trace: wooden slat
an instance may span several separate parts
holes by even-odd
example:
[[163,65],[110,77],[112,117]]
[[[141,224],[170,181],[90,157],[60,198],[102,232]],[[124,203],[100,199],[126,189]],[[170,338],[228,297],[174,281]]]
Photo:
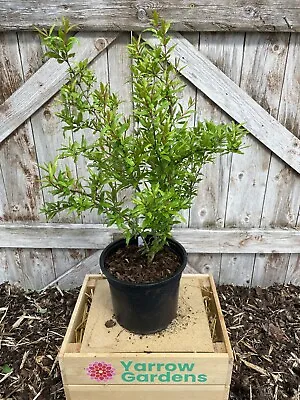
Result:
[[[229,178],[232,155],[228,155],[216,158],[215,163],[205,165],[202,171],[204,177],[203,181],[198,185],[198,192],[197,196],[194,200],[190,215],[190,222],[189,226],[193,228],[223,228],[225,219]],[[201,33],[199,50],[224,73],[237,84],[240,82],[242,68],[244,41],[245,34],[241,33]],[[197,115],[197,119],[204,120],[212,120],[216,122],[229,122],[228,116],[222,112],[220,108],[198,90],[196,107]],[[221,255],[217,254],[196,254],[188,256],[193,267],[199,271],[213,274],[215,280],[218,284],[219,279],[221,260]]]
[[184,272],[189,273],[211,274],[218,285],[219,282],[220,267],[221,259],[221,254],[191,253],[188,256],[188,261],[189,267],[187,271]]
[[[214,280],[213,280],[212,276],[209,276],[210,283],[211,287],[218,317],[218,320],[221,326],[223,336],[224,344],[225,342],[226,351],[229,356],[230,361],[232,367],[233,359],[233,354],[232,349],[227,331],[224,317],[222,311],[221,306],[218,295]],[[229,382],[230,384],[232,368],[229,368],[230,375],[229,376],[227,382]]]
[[[229,115],[238,122],[243,124],[249,132],[300,174],[300,140],[289,131],[266,111],[254,100],[214,65],[181,35],[177,32],[167,46],[177,45],[171,56],[172,63],[179,59],[181,61],[180,65],[185,67],[182,70],[182,74]],[[149,35],[145,35],[145,39],[152,45],[156,44],[157,40]]]
[[80,249],[93,249],[103,248],[111,241],[116,230],[103,227],[98,225],[88,224],[29,224],[25,225],[21,224],[0,224],[0,236],[3,240],[0,239],[0,247],[27,248]]
[[67,392],[72,400],[81,400],[86,397],[90,400],[97,400],[101,397],[101,400],[142,400],[151,400],[154,398],[158,400],[164,400],[171,397],[174,400],[181,400],[186,397],[190,400],[198,400],[202,398],[206,400],[222,400],[227,399],[225,385],[214,385],[198,386],[194,385],[186,387],[186,385],[175,385],[170,387],[169,385],[146,385],[144,386],[131,384],[127,386],[121,385],[101,385],[96,386],[90,385],[67,385],[66,388]]
[[75,343],[74,327],[78,326],[82,320],[82,316],[84,305],[86,302],[86,292],[88,294],[87,285],[90,278],[87,274],[84,279],[81,286],[80,292],[79,292],[75,306],[73,310],[71,318],[69,322],[67,330],[64,337],[62,345],[59,352],[59,360],[63,357],[67,349],[67,345],[71,343],[71,342]]
[[[51,249],[28,250],[20,249],[19,252],[25,280],[22,284],[23,287],[34,289],[39,289],[55,277],[53,258]],[[18,39],[19,49],[24,79],[26,81],[39,69],[42,64],[42,52],[40,40],[37,33],[27,32],[18,32]],[[36,195],[31,197],[35,197],[39,200],[35,207],[36,220],[37,219],[42,222],[45,222],[45,217],[40,214],[40,207],[42,206],[44,198],[42,194],[41,186],[35,181],[38,191]],[[36,116],[34,115],[28,122],[31,129],[32,141],[34,144],[35,149],[36,163],[39,158],[39,154],[36,144],[36,136],[34,130],[33,122]],[[39,177],[39,171],[36,172],[37,176]],[[27,252],[27,261],[26,258],[26,250]],[[13,168],[11,164],[9,168]],[[14,138],[11,138],[12,143]],[[22,149],[23,153],[24,155],[24,149]]]
[[[217,157],[215,163],[205,165],[202,171],[204,178],[202,182],[198,185],[198,192],[197,196],[194,200],[191,210],[191,214],[190,227],[197,228],[213,227],[218,228],[223,228],[225,217],[229,176],[232,154],[221,157]],[[244,39],[245,34],[233,33],[201,33],[199,51],[232,80],[237,84],[239,84],[241,76],[243,57]],[[227,115],[223,113],[221,109],[198,90],[196,109],[197,113],[197,120],[212,120],[216,123],[230,121]]]
[[102,251],[97,251],[90,255],[89,257],[85,258],[70,268],[66,269],[61,275],[57,276],[57,278],[47,284],[43,289],[44,290],[58,283],[62,289],[66,289],[73,288],[81,284],[87,274],[98,273],[100,272],[99,261],[100,256]]
[[[197,383],[190,380],[186,382],[181,382],[180,387],[193,388],[210,388],[223,383],[227,382],[229,363],[229,359],[228,354],[224,353],[178,352],[155,352],[149,353],[145,352],[110,352],[102,353],[93,351],[87,352],[81,349],[81,353],[65,353],[60,362],[61,367],[64,372],[64,385],[72,385],[76,383],[82,385],[87,385],[91,388],[94,387],[99,389],[99,382],[92,381],[85,371],[88,365],[92,362],[100,360],[104,362],[112,364],[116,370],[116,374],[114,380],[103,386],[110,387],[112,391],[114,387],[119,387],[118,383],[122,382],[122,388],[125,393],[126,387],[131,388],[135,386],[132,382],[121,381],[120,372],[125,368],[121,366],[119,360],[126,362],[134,360],[134,363],[176,363],[193,363],[195,371],[207,375],[207,381],[203,383]],[[157,379],[155,383],[138,381],[134,381],[138,387],[137,391],[143,388],[149,392],[152,388],[170,389],[170,386],[176,386],[175,382],[171,380],[168,384],[158,381]],[[206,400],[208,398],[199,396],[196,399]],[[136,397],[135,400],[140,400],[145,397]],[[180,396],[175,398],[181,400],[185,397]],[[117,399],[114,395],[111,399]],[[120,395],[119,399],[125,398]],[[102,394],[100,391],[101,396],[99,396],[102,400]],[[186,337],[190,337],[187,332]],[[152,399],[151,396],[146,398]],[[191,399],[187,395],[186,398]]]
[[[253,229],[246,230],[230,229],[215,230],[187,229],[173,229],[173,236],[184,245],[187,251],[191,253],[264,253],[296,253],[300,252],[300,231],[296,229],[271,229],[267,230]],[[0,224],[0,247],[19,248],[58,248],[81,249],[102,249],[113,239],[113,234],[117,232],[115,229],[92,224],[65,224]]]
[[154,9],[158,10],[161,16],[173,22],[174,29],[180,31],[221,31],[236,30],[284,31],[300,31],[300,6],[298,0],[266,0],[262,1],[250,0],[246,2],[242,0],[219,0],[212,2],[208,0],[195,0],[191,2],[183,0],[170,0],[166,2],[156,2],[132,0],[117,0],[112,3],[110,0],[74,0],[70,3],[59,0],[48,1],[44,0],[0,0],[0,17],[2,30],[23,29],[32,29],[32,25],[49,26],[55,21],[63,16],[68,16],[72,22],[78,24],[82,29],[95,30],[113,30],[118,31],[139,30],[146,27]]
[[[50,59],[30,78],[26,82],[26,83],[13,93],[0,107],[0,143],[25,121],[59,90],[66,80],[68,67],[66,63],[58,64],[55,59]],[[90,60],[95,58],[102,51],[116,38],[117,34],[109,33],[94,32],[92,33],[81,33],[77,35],[80,43],[73,47],[76,54],[73,61],[77,61],[88,58]]]
[[[183,91],[179,100],[180,104],[187,110],[190,98],[195,102],[194,110],[196,108],[197,98],[197,88],[186,79],[182,77],[184,84],[186,85]],[[192,45],[198,48],[199,43],[199,39],[200,33],[185,33],[184,35],[185,39],[189,41]],[[182,210],[180,214],[184,217],[185,221],[180,223],[177,227],[183,228],[187,228],[189,224],[190,216],[190,209],[186,210]],[[195,115],[191,115],[189,119],[188,124],[190,126],[194,126],[195,122]]]
[[7,256],[5,249],[0,248],[0,283],[12,280],[12,276],[11,278],[10,273],[7,257]]
[[275,283],[280,284],[284,284],[290,255],[288,254],[256,254],[255,261],[253,269],[253,274],[252,279],[251,286],[255,287],[258,286],[263,287],[267,287]]
[[297,286],[300,286],[300,254],[292,254],[290,258],[286,277],[285,282],[287,284],[293,284]]
[[[57,149],[61,147],[62,143],[66,141],[68,137],[72,137],[70,133],[66,133],[65,139],[62,134],[62,124],[56,114],[59,109],[57,102],[58,98],[54,96],[43,107],[39,109],[31,116],[30,121],[33,132],[35,149],[39,165],[53,160],[57,154]],[[38,34],[34,32],[21,32],[19,35],[20,51],[25,78],[27,77],[42,66],[42,60],[43,50]],[[60,275],[85,257],[85,250],[53,249],[48,251],[52,252],[51,259],[56,276]],[[81,222],[74,213],[61,212],[54,220],[54,222],[69,223],[74,223]],[[40,190],[44,201],[49,202],[54,201],[54,197],[46,187]],[[77,175],[76,166],[69,159],[61,160],[61,165],[68,165],[75,177]],[[38,209],[39,221],[45,221],[45,217]],[[54,279],[54,277],[43,280],[43,286]],[[45,274],[46,276],[50,268],[44,263]],[[36,255],[37,261],[41,252],[46,250],[40,250]],[[101,53],[97,58],[102,58],[104,53]],[[31,262],[34,269],[34,258]],[[13,140],[14,136],[7,141]]]
[[[105,49],[98,57],[94,59],[89,68],[93,71],[98,82],[109,83],[109,75],[108,64],[107,49]],[[103,215],[98,215],[97,210],[88,210],[82,214],[82,222],[87,223],[103,223]],[[76,168],[78,176],[85,178],[88,178],[90,174],[89,174],[87,166],[88,160],[81,156],[76,163]],[[82,134],[84,134],[86,139],[89,144],[95,141],[95,136],[93,132],[89,129],[85,129],[73,134],[74,140],[81,141]],[[114,46],[116,43],[114,40]]]
[[[1,187],[0,209],[4,212],[0,216],[2,220],[19,221],[28,220],[35,221],[39,219],[39,210],[42,205],[42,196],[40,190],[39,175],[32,127],[29,120],[16,131],[11,140],[2,143],[0,153]],[[51,251],[43,249],[38,251],[32,249],[5,249],[6,260],[2,268],[7,266],[6,273],[8,279],[19,284],[28,289],[41,288],[45,283],[54,278],[54,271]],[[29,76],[34,73],[35,68],[33,64],[30,71],[27,70],[28,59],[33,57],[34,48],[32,47],[27,53],[22,35],[17,36],[17,33],[7,33],[0,36],[0,103],[5,100],[20,87]],[[20,51],[20,46],[24,51]]]
[[[263,212],[262,217],[262,227],[267,228],[270,226],[282,226],[291,227],[300,226],[300,220],[299,216],[300,208],[300,179],[299,175],[289,168],[280,160],[272,155],[270,165]],[[300,68],[299,62],[300,52],[300,35],[291,35],[286,66],[278,119],[300,139],[299,121],[300,123],[300,111],[299,107],[300,97],[300,84],[299,80]],[[276,281],[283,284],[285,271],[287,271],[287,278],[286,282],[296,282],[299,278],[299,260],[295,257],[291,257],[287,254],[273,260],[268,256],[263,257],[266,268],[262,274],[263,268],[262,257],[260,261],[260,275],[256,282],[262,281],[262,285],[267,285],[272,281]],[[281,265],[281,274],[279,275],[276,265]],[[275,263],[274,268],[271,268],[271,263]]]
[[[242,155],[233,154],[228,196],[225,225],[226,227],[251,228],[260,226],[266,188],[271,152],[252,136],[248,135],[244,140],[247,147]],[[288,51],[289,34],[277,33],[268,34],[264,33],[247,33],[245,42],[242,73],[240,85],[243,90],[262,106],[275,118],[277,117],[285,69],[286,59]],[[255,260],[255,255],[249,256],[234,254],[232,255],[224,255],[222,259],[220,279],[222,283],[232,283],[240,285],[250,285],[253,274],[253,267]],[[284,272],[279,268],[275,268],[279,274],[285,276]],[[235,272],[238,266],[239,274]],[[287,165],[287,170],[292,171]]]

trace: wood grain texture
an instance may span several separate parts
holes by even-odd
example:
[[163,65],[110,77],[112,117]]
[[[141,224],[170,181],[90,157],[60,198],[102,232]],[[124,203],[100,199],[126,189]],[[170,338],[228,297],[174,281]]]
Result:
[[255,260],[251,285],[252,286],[268,287],[276,282],[278,284],[284,284],[286,277],[288,263],[290,256],[287,254],[259,254],[255,256]]
[[221,254],[205,254],[189,253],[188,256],[188,265],[190,269],[187,270],[186,273],[212,274],[216,283],[218,284],[219,280],[221,261]]
[[[90,63],[90,68],[94,73],[97,80],[97,86],[101,81],[105,84],[109,82],[108,62],[107,57],[107,47]],[[87,211],[82,214],[82,222],[89,223],[103,223],[104,218],[98,214],[96,210],[91,211]],[[87,178],[89,174],[87,168],[87,160],[80,156],[76,164],[76,174],[85,178]],[[81,142],[81,135],[84,133],[89,144],[95,141],[95,136],[90,130],[86,129],[87,130],[80,130],[79,132],[73,133],[73,139]]]
[[56,284],[58,284],[60,288],[65,289],[73,288],[79,285],[83,282],[86,275],[88,274],[99,273],[100,269],[99,264],[99,259],[102,251],[96,251],[91,255],[83,259],[78,263],[70,268],[66,269],[61,275],[57,276],[57,278],[47,284],[43,289],[44,290]]
[[290,257],[286,276],[285,281],[286,284],[293,284],[297,286],[300,286],[300,254],[292,254]]
[[219,280],[219,284],[232,284],[240,286],[250,286],[252,278],[253,270],[253,254],[244,254],[242,255],[235,251],[234,250],[233,254],[227,254],[223,253],[221,257],[221,263]]
[[[12,95],[0,106],[0,143],[6,138],[27,119],[57,92],[66,80],[68,67],[66,63],[58,64],[55,59],[50,59],[30,78],[17,90],[10,94]],[[76,54],[73,61],[78,61],[87,58],[91,60],[97,56],[102,51],[116,38],[116,34],[108,33],[95,32],[90,34],[80,33],[77,36],[81,42],[73,47]]]
[[9,267],[6,253],[5,249],[1,248],[0,249],[0,282],[12,281],[12,279],[10,275],[11,270]]
[[[0,154],[1,185],[4,196],[0,199],[2,212],[1,219],[5,221],[19,221],[28,220],[35,221],[39,219],[39,209],[42,205],[42,198],[40,190],[39,177],[32,127],[29,120],[16,131],[11,139],[1,143]],[[7,275],[10,281],[20,283],[23,287],[31,289],[40,287],[54,278],[54,272],[51,254],[48,250],[37,251],[30,249],[5,249],[6,259],[3,267],[8,266]],[[19,49],[19,45],[22,40],[14,33],[0,35],[0,81],[3,82],[0,88],[0,103],[5,104],[5,100],[17,90],[30,75],[24,73],[23,62]]]
[[[182,75],[181,78],[182,82],[186,85],[181,95],[179,102],[185,110],[188,109],[189,100],[191,99],[195,103],[194,108],[195,110],[196,108],[198,93],[197,88],[185,78]],[[183,33],[183,37],[187,40],[194,46],[198,49],[199,43],[199,33]],[[190,220],[190,209],[181,211],[181,215],[183,216],[185,221],[177,225],[177,227],[185,228],[189,226]],[[195,126],[195,115],[191,115],[188,122],[188,126]]]
[[[224,224],[226,209],[228,185],[231,162],[232,155],[228,155],[221,157],[217,157],[215,163],[204,166],[202,172],[204,176],[203,180],[198,186],[198,192],[191,209],[189,226],[193,228],[222,228]],[[201,33],[199,49],[204,56],[205,56],[237,84],[240,80],[242,65],[244,34],[236,33]],[[197,120],[212,120],[215,122],[228,122],[229,118],[207,97],[198,90],[196,106],[197,116]],[[197,271],[201,272],[212,273],[217,283],[219,282],[221,259],[221,255],[198,254],[188,256],[191,264]]]
[[[1,216],[2,220],[7,221],[38,220],[38,215],[37,211],[42,203],[40,192],[40,186],[38,182],[39,175],[36,163],[36,154],[31,126],[28,122],[17,130],[12,140],[3,142],[0,148],[0,167],[2,178],[0,181],[5,186],[0,190],[4,195],[0,202],[4,202],[2,206],[3,212]],[[23,83],[23,74],[16,33],[10,33],[8,34],[2,34],[0,38],[0,99],[1,107],[5,104],[5,100],[11,96]]]
[[[223,73],[204,56],[191,44],[178,33],[173,36],[167,46],[176,46],[171,56],[172,63],[178,58],[181,66],[185,66],[182,71],[182,75],[188,79],[199,89],[234,119],[238,122],[242,123],[249,132],[299,173],[300,171],[300,140],[296,137],[266,111],[242,89]],[[157,40],[145,34],[145,39],[152,45],[157,44]]]
[[[191,208],[190,227],[197,228],[213,227],[220,228],[224,227],[229,176],[231,161],[231,155],[216,158],[216,163],[206,165],[202,171],[204,178],[202,182],[198,185],[198,193]],[[199,51],[206,57],[224,73],[237,84],[239,84],[241,75],[243,52],[244,34],[234,33],[208,33],[200,35],[200,44]],[[229,122],[229,118],[208,98],[199,91],[196,104],[197,120],[212,120],[216,123],[223,122]]]
[[55,275],[54,270],[54,266],[49,259],[48,250],[40,249],[29,249],[17,248],[15,249],[6,249],[7,262],[8,266],[9,279],[11,283],[15,283],[28,290],[41,290],[45,285],[53,280]]
[[[268,175],[268,171],[271,155],[270,151],[252,136],[248,135],[244,141],[247,147],[242,155],[233,154],[227,202],[225,227],[251,228],[260,226]],[[241,82],[239,86],[269,113],[276,118],[278,110],[285,70],[289,38],[289,34],[246,33]],[[223,283],[247,284],[251,283],[255,256],[241,257],[237,255],[223,257],[221,267],[222,271],[221,275]],[[238,274],[234,274],[236,264],[238,268]]]
[[206,400],[223,400],[229,398],[225,396],[226,387],[224,385],[196,386],[198,387],[192,386],[187,387],[182,385],[175,385],[170,387],[169,385],[158,386],[154,385],[148,386],[132,385],[128,386],[120,385],[102,385],[100,390],[98,386],[86,385],[67,385],[67,391],[69,395],[69,400],[81,400],[86,397],[90,400],[98,400],[101,395],[101,400],[109,400],[113,398],[115,400],[153,400],[154,396],[158,400],[164,400],[170,396],[174,400],[181,400],[186,397],[190,400],[198,400],[202,398]]
[[[295,227],[300,225],[299,213],[300,209],[300,179],[299,175],[289,168],[279,159],[272,154],[270,165],[264,205],[262,216],[262,227],[277,226]],[[299,138],[300,114],[299,110],[300,94],[300,69],[299,65],[300,51],[300,35],[291,35],[291,39],[289,45],[286,67],[278,118],[293,134]],[[287,282],[297,282],[299,271],[299,263],[297,258],[287,255],[281,256],[279,261],[282,274],[286,271],[287,275]],[[267,283],[273,279],[272,274],[278,277],[278,271],[268,268],[270,261],[270,256],[265,256],[265,263],[268,271],[264,276]],[[284,283],[281,276],[279,282]]]
[[[300,231],[296,229],[271,229],[267,230],[253,229],[225,229],[219,230],[208,229],[204,230],[187,228],[189,229],[174,229],[172,232],[173,237],[182,243],[189,253],[213,253],[217,254],[224,253],[287,253],[285,252],[298,253],[300,250]],[[18,248],[16,247],[29,248],[86,249],[103,249],[106,245],[110,243],[117,230],[113,228],[107,228],[99,225],[87,224],[0,224],[0,247]]]
[[103,30],[120,31],[139,30],[149,25],[149,19],[152,15],[153,10],[157,10],[161,16],[172,22],[174,30],[183,31],[227,31],[231,30],[248,31],[300,31],[300,6],[298,0],[265,0],[261,2],[253,0],[245,2],[241,0],[219,0],[212,2],[208,0],[195,0],[191,2],[184,0],[170,0],[166,2],[160,1],[153,2],[145,0],[119,0],[112,2],[108,0],[74,0],[66,3],[60,0],[55,0],[50,3],[44,0],[0,0],[0,17],[2,30],[31,29],[33,25],[44,26],[50,26],[64,15],[70,18],[72,23],[78,24],[81,29],[94,30]]
[[[35,148],[38,162],[41,165],[54,159],[57,154],[56,150],[60,147],[65,140],[62,134],[62,124],[55,114],[58,110],[57,98],[56,96],[48,101],[43,107],[38,110],[31,116],[30,120],[33,131]],[[22,64],[25,76],[31,75],[42,66],[42,58],[43,50],[37,33],[24,32],[19,34],[20,52],[22,59]],[[40,249],[40,253],[47,251],[51,253],[51,259],[49,253],[49,263],[53,264],[55,275],[48,280],[43,280],[43,286],[53,280],[55,276],[61,275],[67,269],[78,263],[85,255],[84,251],[62,249],[44,250]],[[73,223],[82,221],[76,217],[74,213],[68,214],[64,212],[54,219],[55,222]],[[53,201],[53,195],[49,193],[49,189],[43,188],[40,192],[43,198],[43,202],[48,201]],[[75,165],[67,160],[62,160],[61,165],[67,164],[76,177],[77,171]],[[38,209],[40,221],[45,221],[45,217]],[[67,133],[66,137],[71,136]],[[44,174],[40,171],[41,176]],[[47,270],[46,265],[43,267]],[[12,139],[8,138],[9,142]]]
[[[35,289],[39,289],[48,282],[54,279],[55,275],[54,263],[53,262],[52,251],[48,249],[33,250],[29,255],[27,263],[23,256],[26,254],[26,250],[20,248],[20,258],[24,264],[24,273],[26,277],[31,277],[31,279],[26,278],[25,285],[26,288]],[[18,38],[19,50],[23,74],[25,82],[39,69],[42,64],[42,52],[40,40],[36,33],[24,32],[18,32]],[[30,125],[32,132],[32,140],[34,144],[37,161],[39,157],[39,149],[37,145],[37,140],[38,132],[34,130],[34,123],[36,120],[37,116],[33,115],[28,122]],[[44,197],[41,189],[41,185],[37,184],[39,190],[38,194],[39,202],[37,205],[35,210],[37,219],[44,222],[45,218],[40,212],[40,208],[43,204]],[[40,172],[38,169],[38,178],[40,178]]]

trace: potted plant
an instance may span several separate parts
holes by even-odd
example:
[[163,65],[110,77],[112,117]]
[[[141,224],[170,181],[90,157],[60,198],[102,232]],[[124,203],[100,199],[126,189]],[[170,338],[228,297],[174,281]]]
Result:
[[[117,111],[121,100],[110,89],[109,84],[98,83],[86,60],[72,64],[72,46],[75,40],[70,34],[72,28],[67,20],[63,19],[62,27],[55,34],[54,29],[40,31],[44,43],[49,50],[46,55],[68,64],[69,80],[60,91],[61,110],[58,114],[64,125],[63,129],[72,133],[74,137],[61,147],[55,160],[44,165],[43,185],[56,195],[56,200],[46,203],[43,211],[49,220],[64,209],[79,214],[87,210],[95,210],[100,214],[105,214],[108,226],[117,226],[123,234],[123,238],[112,243],[101,253],[100,266],[110,285],[115,315],[120,325],[131,331],[142,334],[155,332],[164,329],[176,317],[180,276],[186,265],[187,256],[183,247],[171,237],[171,228],[183,220],[181,211],[190,208],[193,199],[197,192],[197,184],[202,180],[201,169],[207,163],[213,162],[216,156],[232,152],[240,154],[245,131],[242,126],[234,123],[217,125],[212,122],[199,122],[193,127],[188,127],[188,119],[195,113],[192,99],[185,110],[179,102],[179,96],[185,87],[179,77],[179,62],[174,67],[170,61],[170,55],[173,49],[168,46],[170,39],[167,33],[171,25],[154,14],[151,28],[147,29],[158,39],[158,44],[153,48],[143,41],[142,36],[133,37],[128,49],[132,61],[131,72],[132,79],[133,113],[128,119]],[[75,176],[67,166],[60,166],[60,160],[68,158],[76,162],[80,156],[87,160],[88,177],[83,178]],[[123,194],[126,189],[131,189],[130,205]],[[92,132],[94,140],[88,142],[85,136],[86,131]],[[79,141],[74,138],[81,133]]]

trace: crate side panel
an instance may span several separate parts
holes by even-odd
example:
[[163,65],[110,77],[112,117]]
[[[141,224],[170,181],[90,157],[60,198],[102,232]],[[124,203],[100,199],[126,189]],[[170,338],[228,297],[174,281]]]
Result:
[[[80,323],[82,316],[82,314],[86,300],[85,296],[87,292],[91,290],[96,281],[93,276],[86,275],[76,302],[70,321],[68,327],[60,352],[59,357],[62,357],[67,345],[75,340],[75,329]],[[99,274],[99,279],[101,279],[100,276]]]
[[193,400],[224,400],[226,389],[224,385],[200,386],[190,386],[188,387],[179,385],[173,386],[168,385],[147,387],[134,385],[129,386],[117,385],[113,386],[105,385],[98,386],[98,387],[86,385],[73,385],[68,387],[68,392],[71,400],[80,400],[87,398],[90,400],[99,400],[100,396],[102,400],[111,400],[112,398],[115,400],[153,400],[154,396],[156,400],[165,400],[166,396],[170,396],[173,400],[180,400],[184,399]]
[[233,359],[233,355],[231,346],[226,326],[224,317],[222,311],[218,295],[216,287],[212,275],[210,278],[210,282],[211,288],[213,295],[217,313],[218,320],[220,324],[222,331],[222,333],[227,352],[229,356],[231,362],[232,364]]
[[[91,385],[98,386],[102,383],[101,379],[104,374],[103,369],[108,376],[107,383],[110,385],[145,385],[149,386],[170,384],[175,385],[179,383],[185,386],[195,385],[199,386],[218,385],[226,384],[228,382],[229,370],[229,359],[227,354],[215,354],[163,353],[144,353],[136,354],[130,353],[124,354],[120,353],[112,354],[89,354],[85,355],[81,354],[66,354],[60,360],[60,365],[63,372],[64,384],[73,385]],[[92,373],[96,375],[93,379]],[[98,374],[99,381],[96,380]]]

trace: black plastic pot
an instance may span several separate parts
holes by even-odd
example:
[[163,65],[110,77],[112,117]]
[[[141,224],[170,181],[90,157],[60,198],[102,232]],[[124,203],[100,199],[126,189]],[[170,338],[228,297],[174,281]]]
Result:
[[120,325],[129,331],[140,334],[148,334],[157,332],[166,328],[176,316],[178,306],[179,284],[181,276],[187,262],[187,254],[182,245],[173,239],[168,240],[169,248],[178,255],[181,261],[181,265],[176,273],[171,277],[162,281],[155,283],[136,284],[119,280],[112,275],[106,268],[105,263],[106,258],[117,251],[118,249],[126,246],[125,239],[121,239],[114,242],[105,248],[100,257],[100,265],[102,272],[106,277],[109,282],[114,312],[117,320]]

